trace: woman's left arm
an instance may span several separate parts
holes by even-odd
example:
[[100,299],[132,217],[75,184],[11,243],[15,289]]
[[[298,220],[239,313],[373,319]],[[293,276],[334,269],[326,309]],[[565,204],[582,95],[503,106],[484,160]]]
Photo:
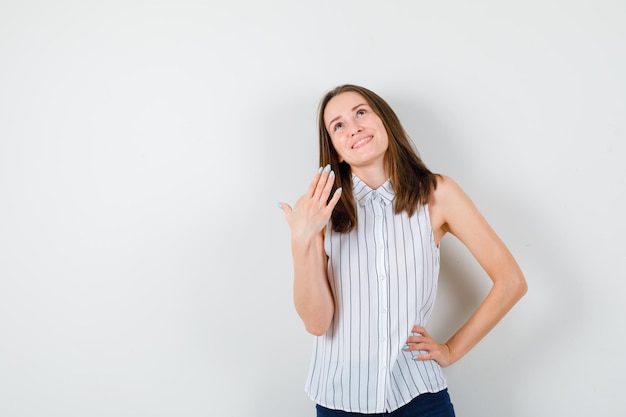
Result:
[[527,284],[522,272],[511,253],[487,222],[470,199],[454,181],[447,177],[440,177],[437,186],[429,202],[429,208],[431,220],[437,241],[447,232],[453,234],[466,246],[489,276],[493,283],[491,290],[469,319],[446,343],[441,344],[434,340],[423,327],[415,326],[413,331],[419,335],[409,337],[407,344],[409,350],[419,350],[427,352],[413,357],[417,360],[434,360],[444,367],[448,366],[460,359],[484,337],[506,314],[527,291]]

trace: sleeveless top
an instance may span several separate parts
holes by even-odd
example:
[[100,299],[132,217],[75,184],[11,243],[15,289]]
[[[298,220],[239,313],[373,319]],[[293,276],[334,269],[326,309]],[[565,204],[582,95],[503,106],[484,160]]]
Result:
[[441,368],[435,361],[414,361],[411,352],[402,351],[414,324],[426,326],[435,303],[440,262],[439,249],[435,244],[427,206],[421,206],[411,218],[405,212],[396,215],[393,211],[394,193],[389,180],[376,190],[371,189],[354,174],[352,178],[354,195],[357,206],[358,226],[349,233],[334,233],[330,220],[327,226],[324,245],[328,258],[327,273],[335,304],[335,313],[330,327],[326,334],[315,338],[309,371],[305,389],[312,400],[326,408],[366,414],[390,412],[406,404],[421,393],[438,392],[446,388],[447,384]]

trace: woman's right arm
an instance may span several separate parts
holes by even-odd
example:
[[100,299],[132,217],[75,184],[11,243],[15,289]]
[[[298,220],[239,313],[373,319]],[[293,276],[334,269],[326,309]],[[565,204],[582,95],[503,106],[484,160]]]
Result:
[[323,335],[329,327],[334,313],[334,303],[326,272],[326,265],[327,259],[324,250],[324,228],[330,218],[331,214],[341,195],[341,189],[336,190],[332,198],[328,201],[334,181],[334,174],[328,166],[316,174],[307,191],[295,204],[293,208],[285,203],[279,203],[291,230],[291,242],[294,267],[294,301],[296,309],[304,324],[307,331],[315,335]]
[[296,309],[308,332],[317,336],[324,334],[330,325],[334,312],[334,304],[326,273],[326,255],[323,249],[323,236],[321,232],[311,240],[302,240],[292,237],[292,251],[294,266],[294,301]]

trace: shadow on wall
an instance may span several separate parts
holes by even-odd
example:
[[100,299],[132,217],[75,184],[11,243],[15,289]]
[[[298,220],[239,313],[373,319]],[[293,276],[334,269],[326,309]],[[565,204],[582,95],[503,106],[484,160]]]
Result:
[[[460,382],[464,387],[471,386],[472,392],[457,392],[457,399],[469,408],[484,411],[488,406],[490,415],[511,415],[511,407],[528,400],[517,396],[525,384],[530,384],[540,375],[552,374],[556,380],[569,377],[555,372],[559,365],[553,360],[572,348],[574,340],[585,340],[579,324],[586,311],[583,281],[571,260],[565,258],[566,248],[548,247],[547,242],[553,242],[556,231],[537,222],[538,214],[528,205],[523,204],[514,193],[503,191],[497,194],[501,197],[493,210],[515,219],[519,224],[509,229],[506,241],[523,270],[529,285],[529,291],[502,322],[465,358],[445,371],[451,383]],[[446,340],[467,320],[490,290],[491,282],[464,246],[451,235],[443,239],[438,301],[431,322],[431,333],[440,340]],[[484,402],[480,399],[489,398],[495,392],[499,392],[497,401]],[[554,374],[548,370],[552,367],[556,368]]]
[[[502,188],[501,183],[479,175],[467,157],[471,141],[464,140],[463,134],[440,116],[438,111],[416,100],[407,100],[405,91],[397,101],[392,96],[389,101],[425,162],[433,171],[452,176],[472,195],[472,187],[488,190],[490,195],[497,196],[488,200],[490,214],[496,213],[501,224],[499,228],[486,216],[497,232],[507,233],[502,236],[521,266],[529,285],[529,292],[499,325],[465,358],[445,371],[451,384],[460,383],[462,389],[454,393],[465,408],[485,411],[485,400],[497,392],[498,400],[489,402],[489,415],[511,415],[511,407],[528,400],[517,396],[523,386],[530,383],[556,365],[552,359],[571,348],[570,340],[584,337],[578,324],[586,311],[583,281],[570,258],[575,248],[559,246],[555,237],[559,235],[558,225],[544,217],[536,200],[526,199],[516,190]],[[455,237],[447,236],[441,242],[441,268],[438,299],[429,327],[432,335],[439,340],[446,340],[467,320],[489,291],[492,283],[466,248]]]

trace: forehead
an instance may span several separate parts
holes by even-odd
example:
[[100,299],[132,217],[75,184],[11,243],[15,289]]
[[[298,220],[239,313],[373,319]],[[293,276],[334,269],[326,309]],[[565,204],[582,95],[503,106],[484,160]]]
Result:
[[368,101],[359,93],[351,91],[347,91],[339,94],[332,98],[327,104],[324,110],[324,121],[327,123],[334,118],[350,112],[355,107],[361,104],[368,104]]

